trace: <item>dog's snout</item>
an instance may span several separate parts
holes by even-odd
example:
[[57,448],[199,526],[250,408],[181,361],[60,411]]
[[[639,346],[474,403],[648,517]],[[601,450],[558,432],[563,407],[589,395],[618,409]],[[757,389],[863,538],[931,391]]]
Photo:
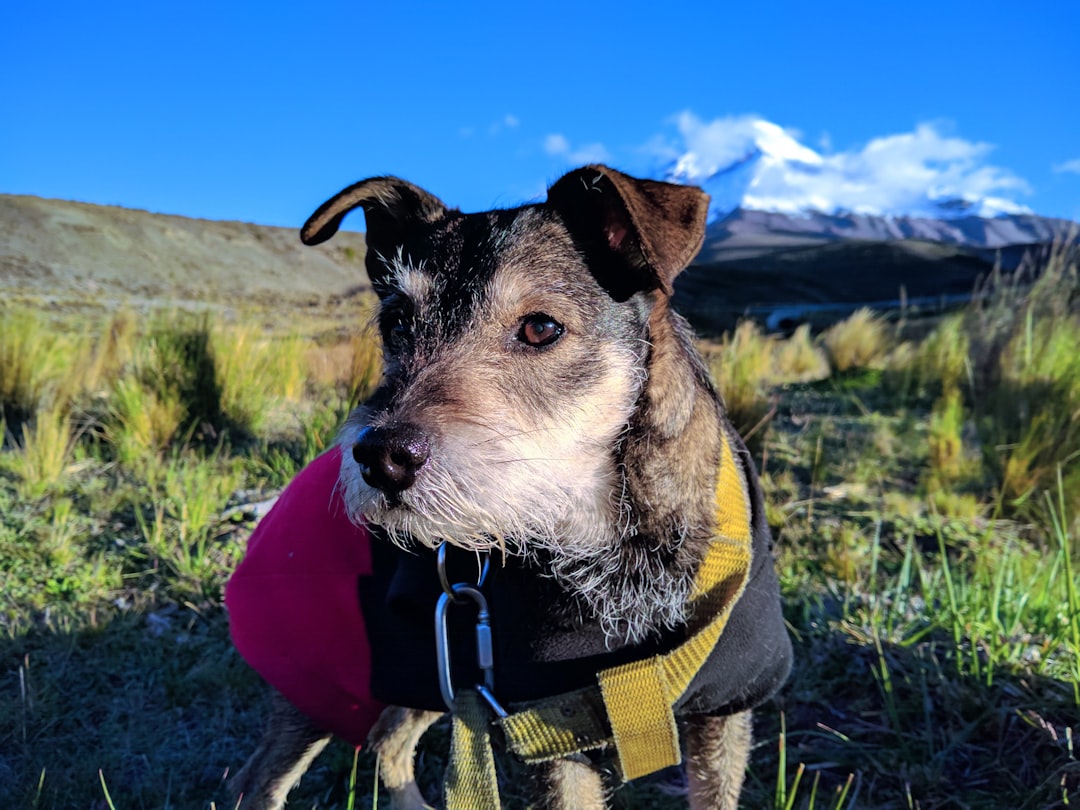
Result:
[[367,484],[393,496],[409,488],[414,482],[417,473],[430,456],[430,446],[427,436],[415,425],[404,423],[381,428],[370,428],[364,431],[353,448],[353,457],[360,466],[362,476]]

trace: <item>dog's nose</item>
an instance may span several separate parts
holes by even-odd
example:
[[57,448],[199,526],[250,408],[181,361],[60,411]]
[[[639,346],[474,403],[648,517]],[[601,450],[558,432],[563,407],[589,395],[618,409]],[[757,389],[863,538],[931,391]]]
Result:
[[394,496],[407,489],[413,484],[417,473],[430,456],[429,438],[416,426],[408,423],[401,423],[382,428],[369,428],[362,433],[353,448],[353,457],[360,466],[362,476],[369,485],[381,490],[387,495]]

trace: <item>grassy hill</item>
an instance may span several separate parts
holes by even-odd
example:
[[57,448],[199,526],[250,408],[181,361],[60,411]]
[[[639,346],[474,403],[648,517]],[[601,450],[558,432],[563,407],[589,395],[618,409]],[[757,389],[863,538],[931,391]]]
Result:
[[365,250],[363,234],[343,232],[332,243],[314,248],[302,246],[296,229],[261,226],[247,223],[200,220],[124,208],[16,195],[0,195],[0,288],[7,295],[57,302],[107,305],[118,300],[136,304],[163,300],[218,305],[252,302],[327,300],[350,295],[369,287],[362,263]]

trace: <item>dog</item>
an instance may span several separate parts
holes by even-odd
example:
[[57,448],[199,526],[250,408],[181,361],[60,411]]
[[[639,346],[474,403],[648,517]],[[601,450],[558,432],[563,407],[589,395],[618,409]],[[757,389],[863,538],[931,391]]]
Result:
[[[736,809],[751,745],[751,712],[787,679],[792,655],[782,616],[761,490],[750,456],[728,421],[688,325],[669,304],[676,276],[693,260],[704,240],[708,196],[698,188],[635,178],[600,164],[569,172],[550,187],[545,203],[465,215],[422,189],[396,177],[375,177],[350,186],[323,204],[301,229],[303,242],[316,245],[332,237],[349,211],[362,207],[367,223],[366,269],[379,300],[377,323],[384,350],[384,377],[374,394],[349,417],[340,434],[340,496],[352,522],[370,527],[376,576],[361,578],[360,599],[372,645],[372,691],[391,704],[371,729],[370,743],[380,756],[380,774],[397,809],[428,807],[416,784],[413,761],[420,736],[442,714],[430,644],[410,648],[413,639],[431,635],[431,612],[439,595],[434,549],[448,549],[459,567],[472,555],[488,557],[498,700],[511,706],[593,684],[599,670],[670,650],[709,624],[694,583],[718,541],[717,499],[731,480],[749,554],[745,575],[721,607],[726,624],[673,711],[685,755],[690,807]],[[330,734],[278,695],[264,739],[232,784],[244,807],[278,807]],[[534,768],[538,806],[562,810],[606,807],[609,744],[550,758]]]

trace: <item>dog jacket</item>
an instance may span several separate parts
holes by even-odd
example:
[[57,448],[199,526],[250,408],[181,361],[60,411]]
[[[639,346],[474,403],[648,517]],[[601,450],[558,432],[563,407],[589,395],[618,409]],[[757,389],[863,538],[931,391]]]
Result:
[[336,448],[315,459],[296,476],[251,535],[244,559],[226,585],[225,597],[233,643],[244,658],[275,689],[322,728],[358,746],[362,744],[383,706],[370,695],[371,652],[357,594],[357,578],[372,573],[370,532],[349,522],[337,483],[342,455]]
[[[349,521],[336,484],[341,452],[334,450],[315,460],[293,481],[251,537],[247,554],[225,590],[232,635],[238,650],[259,674],[320,726],[355,744],[361,744],[384,703],[445,711],[438,681],[433,614],[441,589],[433,550],[404,551],[383,539],[377,527],[358,528]],[[506,704],[535,701],[597,685],[597,673],[669,653],[689,640],[687,628],[672,629],[644,643],[610,650],[599,623],[585,620],[535,561],[492,559],[484,590],[491,609],[494,638],[496,696]],[[782,685],[790,669],[792,652],[782,616],[769,536],[755,489],[747,519],[753,521],[750,569],[719,638],[674,705],[675,715],[736,713],[762,703]],[[454,684],[467,687],[479,682],[474,639],[475,611],[451,609],[450,656]],[[448,550],[450,581],[477,581],[476,558],[460,549]],[[739,469],[748,469],[749,458],[737,438],[733,448],[740,457]]]
[[[450,758],[445,787],[447,807],[458,810],[501,807],[491,747],[492,723],[501,727],[507,748],[526,762],[536,763],[615,745],[617,769],[623,779],[633,779],[682,761],[677,723],[678,716],[733,714],[756,706],[780,688],[790,669],[792,650],[783,620],[763,502],[748,453],[735,431],[725,427],[715,492],[716,532],[695,574],[688,623],[647,642],[611,649],[597,621],[553,581],[543,564],[515,558],[493,564],[483,587],[493,626],[495,683],[482,686],[480,673],[466,671],[471,662],[468,625],[450,634],[452,678],[455,692]],[[431,572],[436,565],[431,552],[402,553],[376,541],[372,558],[376,577],[361,579],[361,593],[374,651],[373,693],[383,700],[443,709],[430,672],[438,666],[429,653],[435,639],[427,608],[441,591]],[[488,685],[502,706],[487,705]]]

